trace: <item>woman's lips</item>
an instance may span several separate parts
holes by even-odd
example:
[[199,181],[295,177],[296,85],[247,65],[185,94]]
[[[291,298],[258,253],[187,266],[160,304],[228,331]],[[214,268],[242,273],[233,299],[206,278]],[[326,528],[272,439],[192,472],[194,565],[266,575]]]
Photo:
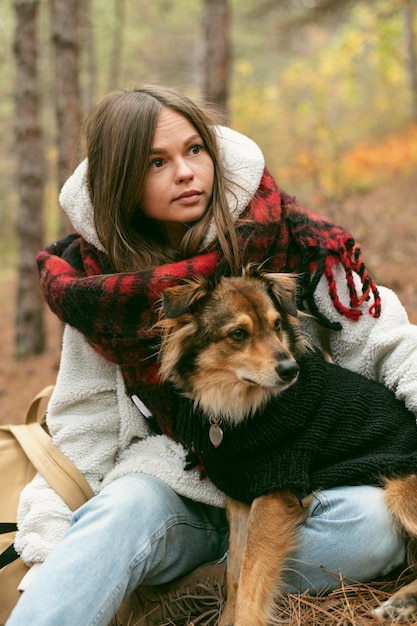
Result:
[[202,194],[202,192],[195,190],[191,190],[183,193],[177,197],[176,196],[175,201],[181,204],[187,205],[192,204],[198,202]]

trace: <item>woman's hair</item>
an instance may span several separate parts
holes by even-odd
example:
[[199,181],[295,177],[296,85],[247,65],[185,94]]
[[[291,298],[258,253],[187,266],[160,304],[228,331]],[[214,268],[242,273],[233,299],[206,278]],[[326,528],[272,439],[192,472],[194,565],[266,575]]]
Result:
[[[204,249],[204,238],[212,221],[215,223],[218,240],[227,261],[234,272],[238,266],[238,250],[235,228],[227,206],[225,174],[220,161],[212,121],[208,114],[186,97],[160,86],[144,86],[137,89],[114,92],[107,95],[87,117],[85,125],[88,160],[88,183],[94,210],[95,227],[100,240],[107,252],[112,266],[116,272],[132,271],[150,268],[194,255]],[[162,226],[154,220],[147,218],[141,210],[144,183],[159,113],[163,107],[167,107],[185,117],[197,130],[214,165],[214,181],[212,199],[203,216],[188,228],[179,251],[171,247]]]

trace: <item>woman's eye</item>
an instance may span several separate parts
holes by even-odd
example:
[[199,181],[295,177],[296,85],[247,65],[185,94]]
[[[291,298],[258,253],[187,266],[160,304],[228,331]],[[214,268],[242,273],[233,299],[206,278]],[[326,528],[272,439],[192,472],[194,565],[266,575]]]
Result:
[[249,333],[245,330],[241,328],[237,328],[228,335],[232,340],[239,342],[241,342],[245,340],[249,337]]
[[194,155],[195,155],[201,152],[204,148],[202,145],[196,144],[197,145],[193,145],[190,149],[190,153]]
[[162,167],[164,163],[163,159],[159,158],[155,158],[157,159],[153,159],[150,163],[150,167],[153,168],[158,168]]

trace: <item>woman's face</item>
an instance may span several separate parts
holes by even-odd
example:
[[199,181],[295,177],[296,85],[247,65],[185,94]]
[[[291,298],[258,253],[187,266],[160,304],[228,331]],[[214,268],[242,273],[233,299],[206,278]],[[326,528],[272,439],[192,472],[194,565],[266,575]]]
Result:
[[161,222],[165,227],[172,246],[178,246],[187,228],[187,224],[196,220],[204,214],[211,199],[214,180],[214,165],[203,144],[202,138],[188,120],[180,114],[164,106],[159,114],[147,171],[145,178],[142,210],[145,215]]

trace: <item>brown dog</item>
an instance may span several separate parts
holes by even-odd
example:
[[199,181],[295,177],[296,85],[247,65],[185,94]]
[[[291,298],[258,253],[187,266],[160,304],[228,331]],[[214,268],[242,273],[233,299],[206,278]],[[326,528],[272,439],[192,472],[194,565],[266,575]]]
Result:
[[[208,425],[208,446],[221,449],[226,426],[233,435],[233,429],[261,411],[269,401],[292,387],[299,377],[299,359],[310,350],[302,333],[295,301],[295,278],[281,274],[265,274],[254,267],[247,267],[241,276],[216,280],[204,279],[167,289],[163,295],[164,337],[161,352],[161,373],[164,379],[172,381],[203,415]],[[227,602],[220,622],[221,626],[265,626],[271,614],[277,586],[286,560],[297,544],[297,529],[304,519],[309,498],[300,499],[291,488],[274,488],[256,497],[249,503],[234,497],[227,497],[227,511],[230,528],[230,559],[227,578]],[[413,475],[402,479],[395,478],[385,481],[387,503],[409,536],[417,537],[417,477]],[[415,607],[409,608],[409,595],[417,597],[417,583],[400,590],[393,598],[396,615],[404,615]],[[390,604],[375,611],[380,616],[394,612]],[[185,444],[193,448],[194,442],[187,441],[185,436]],[[402,420],[405,410],[400,410]]]

